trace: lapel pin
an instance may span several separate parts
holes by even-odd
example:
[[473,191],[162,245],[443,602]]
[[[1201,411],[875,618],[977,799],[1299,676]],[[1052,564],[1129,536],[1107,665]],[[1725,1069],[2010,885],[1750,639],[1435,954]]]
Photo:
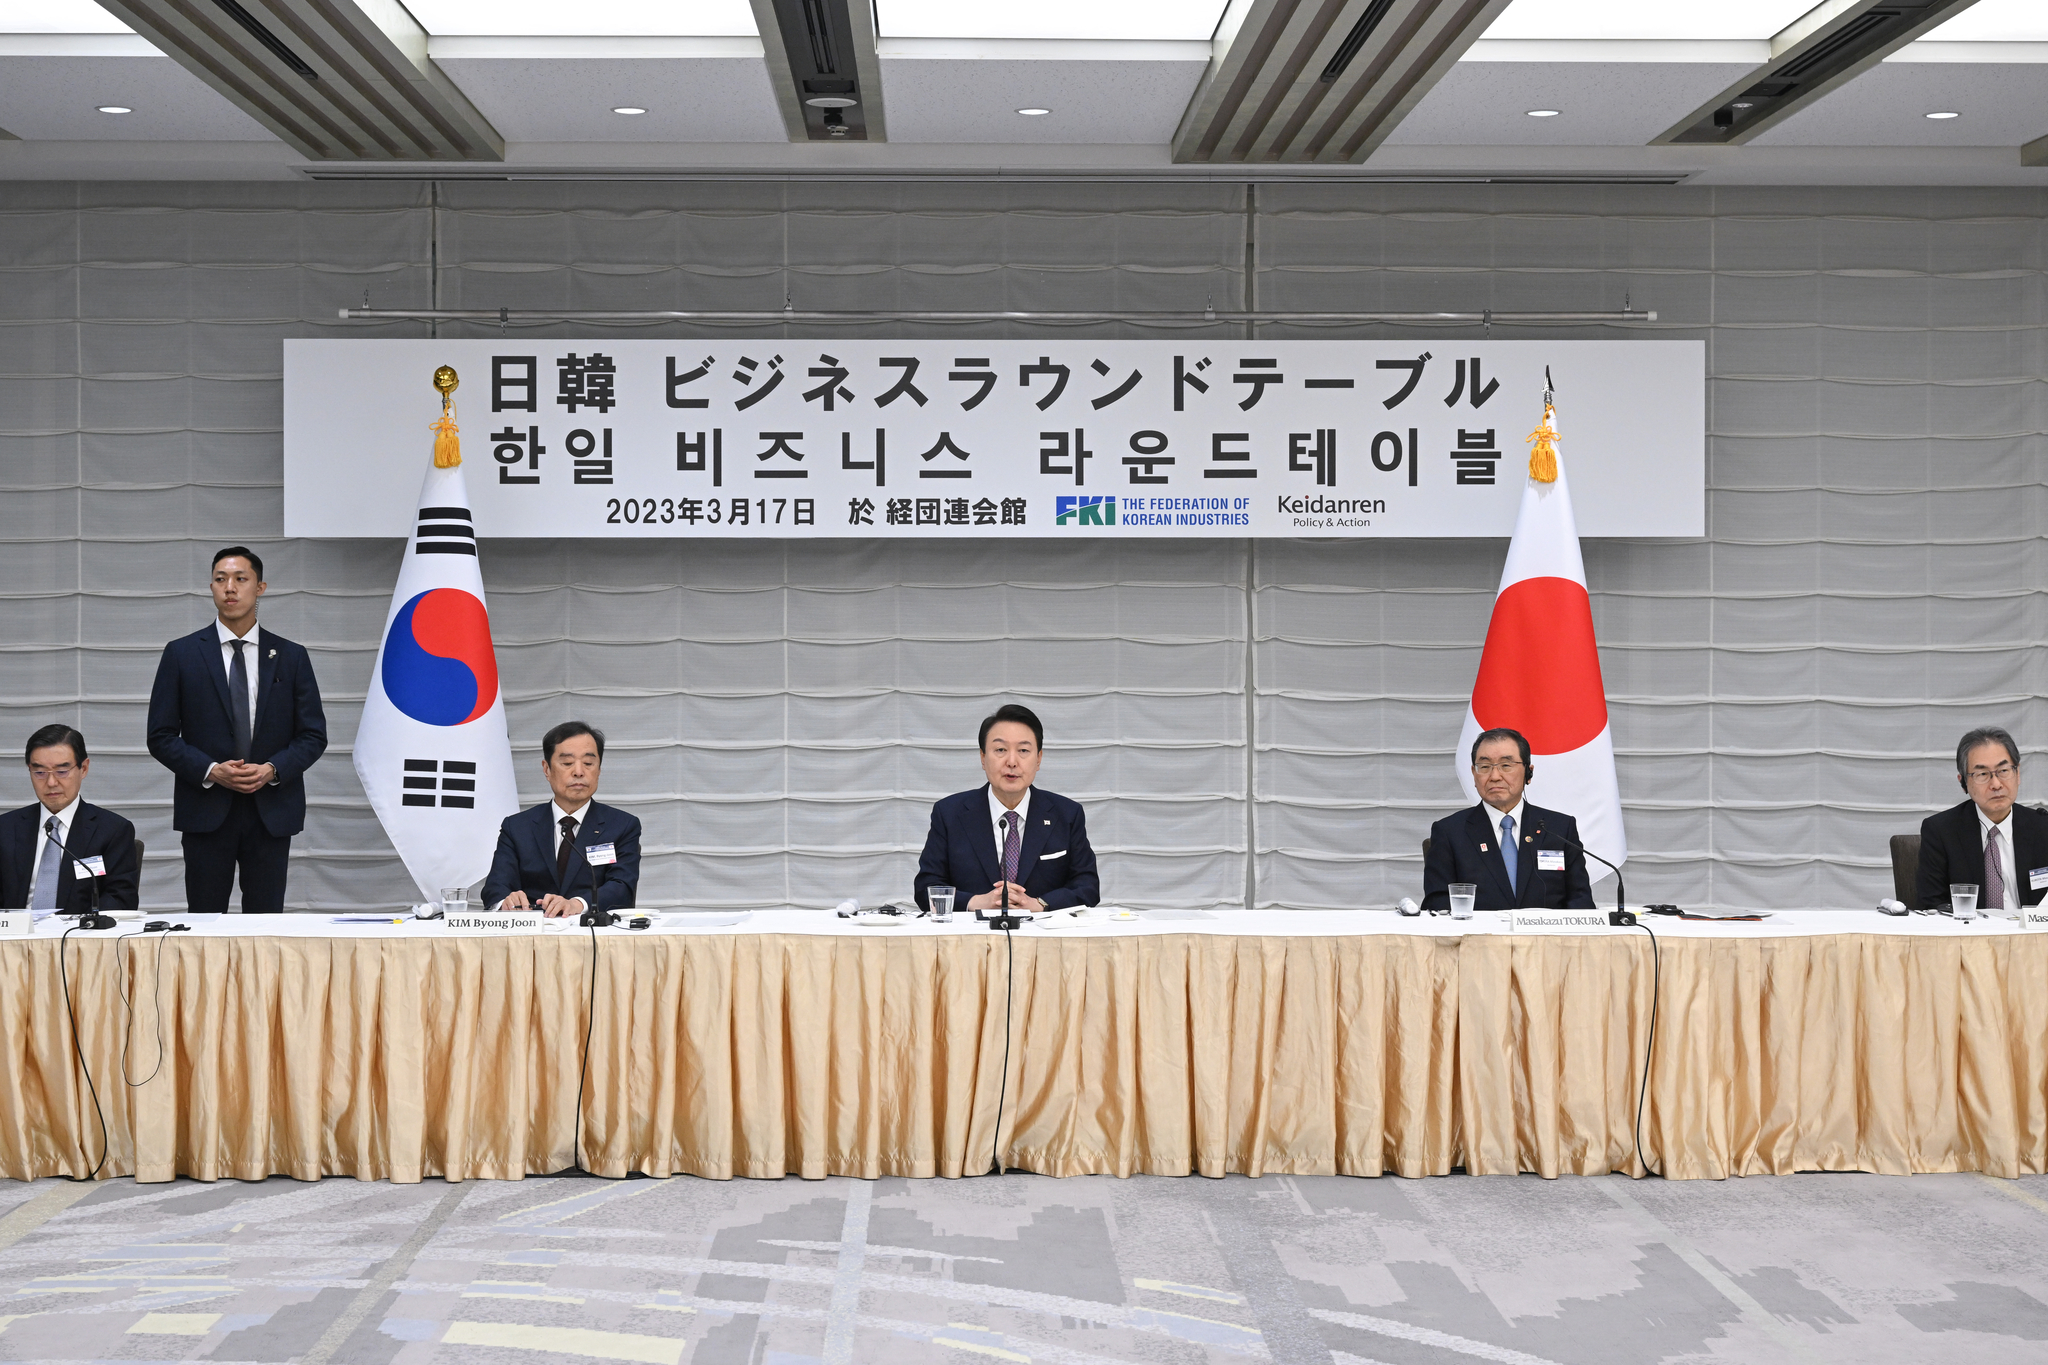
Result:
[[1489,851],[1489,845],[1483,842],[1479,845],[1479,849],[1482,853],[1488,851]]
[[274,660],[277,656],[277,652],[274,648],[269,651],[268,657]]

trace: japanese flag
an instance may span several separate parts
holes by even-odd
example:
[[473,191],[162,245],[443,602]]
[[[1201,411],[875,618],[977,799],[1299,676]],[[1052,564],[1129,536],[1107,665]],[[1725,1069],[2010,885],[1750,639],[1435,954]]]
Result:
[[[1479,800],[1469,769],[1471,746],[1483,729],[1512,728],[1530,740],[1534,772],[1526,800],[1575,817],[1584,847],[1620,865],[1626,859],[1626,843],[1604,687],[1567,478],[1560,455],[1555,482],[1527,480],[1453,767],[1468,801]],[[1596,881],[1610,873],[1591,859],[1587,869]]]
[[489,872],[501,822],[518,808],[504,707],[463,470],[458,465],[427,471],[354,745],[354,764],[363,788],[394,846],[428,901],[438,900],[440,889],[472,886]]

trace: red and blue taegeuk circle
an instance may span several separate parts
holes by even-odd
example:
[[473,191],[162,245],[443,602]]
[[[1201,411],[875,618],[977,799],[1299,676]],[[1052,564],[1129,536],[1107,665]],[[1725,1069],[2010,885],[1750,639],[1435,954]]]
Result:
[[456,726],[475,720],[490,710],[497,696],[498,678],[487,610],[478,597],[456,588],[437,588],[415,595],[396,613],[388,631],[382,655],[382,684],[390,700],[402,713],[419,722],[439,726]]

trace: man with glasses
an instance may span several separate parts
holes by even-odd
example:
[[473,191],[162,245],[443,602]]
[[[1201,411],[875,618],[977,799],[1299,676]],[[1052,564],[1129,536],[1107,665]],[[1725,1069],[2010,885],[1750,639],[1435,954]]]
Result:
[[1949,909],[1951,883],[1979,886],[1978,908],[1983,911],[2004,912],[2039,903],[2048,887],[2048,814],[2018,803],[2020,757],[2016,743],[2006,730],[1990,727],[1971,730],[1957,747],[1957,779],[1968,799],[1923,821],[1916,890],[1922,909]]
[[1423,909],[1436,913],[1449,909],[1448,886],[1464,882],[1476,886],[1475,910],[1518,908],[1591,909],[1594,903],[1574,817],[1526,803],[1524,789],[1534,775],[1528,740],[1513,729],[1495,728],[1479,734],[1472,749],[1471,770],[1482,803],[1434,822],[1425,867]]
[[67,725],[51,724],[39,729],[26,741],[25,758],[37,802],[0,816],[0,908],[29,908],[40,911],[79,912],[92,905],[91,881],[97,880],[101,909],[135,909],[139,901],[139,876],[133,823],[113,812],[83,801],[80,792],[90,766],[83,734]]

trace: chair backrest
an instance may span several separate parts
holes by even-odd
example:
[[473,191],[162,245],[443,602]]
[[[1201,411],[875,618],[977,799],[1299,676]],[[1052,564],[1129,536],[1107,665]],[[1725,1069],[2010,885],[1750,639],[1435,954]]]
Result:
[[1421,842],[1422,846],[1422,852],[1425,863],[1428,861],[1432,845],[1432,840],[1428,837],[1424,837]]
[[1918,864],[1922,840],[1918,833],[1892,835],[1889,840],[1892,865],[1894,898],[1911,908],[1918,908],[1916,884]]
[[140,839],[134,841],[134,851],[137,864],[139,869],[143,859],[145,850],[144,841]]

